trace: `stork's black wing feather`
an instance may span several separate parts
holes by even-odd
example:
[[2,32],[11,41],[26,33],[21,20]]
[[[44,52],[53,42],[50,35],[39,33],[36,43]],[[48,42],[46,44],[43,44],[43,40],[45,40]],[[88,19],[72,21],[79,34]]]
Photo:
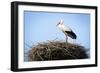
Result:
[[76,34],[72,31],[65,31],[69,37],[73,38],[71,39],[76,39],[77,38]]

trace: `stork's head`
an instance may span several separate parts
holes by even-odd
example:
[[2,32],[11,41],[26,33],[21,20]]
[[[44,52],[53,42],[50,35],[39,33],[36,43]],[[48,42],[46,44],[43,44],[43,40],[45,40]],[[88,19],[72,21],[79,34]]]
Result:
[[61,25],[65,22],[62,20],[60,20],[57,25],[57,26],[60,25]]

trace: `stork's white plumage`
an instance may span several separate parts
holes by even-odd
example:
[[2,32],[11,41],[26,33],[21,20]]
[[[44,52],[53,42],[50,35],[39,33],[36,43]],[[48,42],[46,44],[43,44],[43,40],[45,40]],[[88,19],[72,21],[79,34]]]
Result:
[[57,25],[60,30],[66,35],[66,41],[67,43],[67,38],[68,40],[67,36],[71,37],[72,39],[76,39],[77,37],[75,33],[67,26],[64,25],[64,21],[62,20],[60,20],[60,21]]

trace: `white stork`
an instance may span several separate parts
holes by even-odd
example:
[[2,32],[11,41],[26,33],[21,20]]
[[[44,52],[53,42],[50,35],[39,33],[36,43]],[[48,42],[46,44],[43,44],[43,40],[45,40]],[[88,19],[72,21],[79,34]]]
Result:
[[64,22],[65,21],[61,20],[60,21],[57,25],[57,26],[66,36],[66,43],[68,39],[67,35],[68,36],[72,38],[72,39],[76,39],[77,37],[75,33],[67,26],[67,28],[64,24]]

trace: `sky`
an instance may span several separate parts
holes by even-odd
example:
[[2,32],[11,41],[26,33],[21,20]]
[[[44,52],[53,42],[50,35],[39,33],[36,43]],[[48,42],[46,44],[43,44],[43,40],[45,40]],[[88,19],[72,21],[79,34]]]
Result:
[[[79,44],[80,44],[85,47],[88,48],[90,48],[90,14],[76,13],[65,13],[57,12],[59,13],[55,12],[40,12],[24,11],[24,36],[25,50],[28,50],[29,48],[28,46],[36,45],[37,43],[42,42],[47,42],[49,40],[61,40],[65,41],[65,36],[63,32],[56,26],[58,22],[62,19],[64,21],[64,25],[70,27],[75,34],[77,35],[77,39],[74,41]],[[71,40],[70,38],[69,41]]]

